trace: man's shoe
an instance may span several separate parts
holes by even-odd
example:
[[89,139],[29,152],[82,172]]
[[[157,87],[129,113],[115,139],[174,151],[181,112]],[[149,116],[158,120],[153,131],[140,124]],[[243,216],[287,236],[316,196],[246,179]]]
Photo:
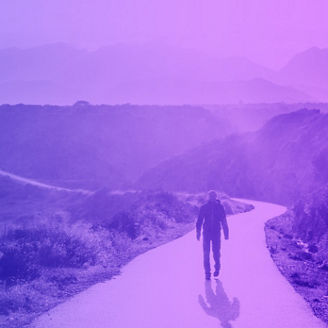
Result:
[[219,272],[220,271],[216,270],[213,275],[215,276],[213,277],[218,277],[219,276]]

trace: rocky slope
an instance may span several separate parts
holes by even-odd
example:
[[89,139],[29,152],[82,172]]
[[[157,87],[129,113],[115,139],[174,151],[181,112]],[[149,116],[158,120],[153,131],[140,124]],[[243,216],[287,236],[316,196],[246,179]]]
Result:
[[268,221],[265,228],[267,244],[273,259],[282,273],[298,292],[308,301],[316,315],[328,323],[328,304],[327,300],[328,296],[328,264],[327,260],[328,250],[328,187],[326,186],[304,197],[295,204],[287,213],[280,217],[272,219]]

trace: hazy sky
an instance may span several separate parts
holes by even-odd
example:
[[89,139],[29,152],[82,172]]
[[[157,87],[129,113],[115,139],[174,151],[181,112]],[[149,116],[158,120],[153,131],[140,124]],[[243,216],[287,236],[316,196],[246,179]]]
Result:
[[259,63],[274,67],[278,67],[285,63],[293,54],[313,46],[328,47],[328,0],[0,0],[0,49],[12,46],[25,47],[61,41],[83,47],[94,48],[104,45],[120,42],[137,43],[157,40],[171,44],[200,49],[206,52],[227,56],[235,55],[247,57]]

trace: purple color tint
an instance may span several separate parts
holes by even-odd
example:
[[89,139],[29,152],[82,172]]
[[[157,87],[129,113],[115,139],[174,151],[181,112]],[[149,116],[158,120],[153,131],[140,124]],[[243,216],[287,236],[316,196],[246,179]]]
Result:
[[231,230],[231,240],[222,242],[222,270],[219,281],[212,280],[204,285],[204,277],[202,265],[202,247],[195,238],[195,230],[183,237],[148,252],[136,258],[123,268],[122,275],[110,281],[96,285],[42,316],[34,322],[33,328],[69,328],[77,326],[81,328],[100,328],[108,326],[115,328],[131,327],[140,328],[152,328],[183,327],[194,328],[205,327],[210,328],[227,327],[240,328],[287,328],[291,327],[308,328],[324,328],[325,324],[315,317],[306,303],[281,274],[271,259],[265,243],[263,228],[266,221],[270,218],[281,214],[285,211],[284,207],[266,203],[252,202],[255,206],[255,210],[229,217],[229,226]]
[[230,301],[224,290],[221,280],[216,280],[214,284],[209,281],[205,281],[205,298],[201,295],[199,295],[199,302],[205,313],[210,316],[217,318],[221,324],[222,328],[228,328],[232,327],[231,321],[233,321],[237,319],[240,313],[240,305],[239,300],[235,297]]
[[[15,328],[35,320],[29,328],[219,328],[324,328],[326,320],[328,277],[327,247],[328,183],[328,96],[328,0],[206,0],[55,0],[11,0],[0,2],[0,284],[0,326]],[[211,190],[208,204],[203,193],[209,189],[218,190],[220,201],[216,201],[216,192]],[[246,205],[229,197],[256,199]]]
[[131,0],[114,1],[104,0],[89,1],[69,0],[48,1],[38,0],[16,1],[2,1],[0,5],[0,48],[15,46],[25,47],[61,41],[87,48],[99,48],[100,46],[117,43],[141,43],[157,40],[222,56],[245,56],[259,63],[277,68],[283,65],[293,54],[313,46],[328,47],[328,27],[326,16],[328,9],[327,0],[272,1],[252,0],[210,0],[205,2],[200,0],[159,0],[155,1],[141,0],[137,1]]
[[156,1],[140,0],[108,1],[102,0],[81,2],[76,0],[48,2],[33,0],[25,2],[15,0],[0,3],[0,87],[0,103],[70,104],[81,98],[96,103],[176,104],[255,103],[327,101],[327,65],[321,64],[327,62],[328,28],[326,17],[328,3],[324,0],[300,0],[296,3],[288,1],[234,0],[211,0],[206,2],[198,0]]

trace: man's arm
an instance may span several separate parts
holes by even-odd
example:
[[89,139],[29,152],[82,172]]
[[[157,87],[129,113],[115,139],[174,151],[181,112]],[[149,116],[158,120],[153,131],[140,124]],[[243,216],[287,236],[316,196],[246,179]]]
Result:
[[225,239],[228,240],[229,238],[229,230],[226,217],[226,214],[223,206],[221,204],[221,210],[222,212],[221,217],[221,221],[224,234]]
[[196,227],[196,234],[198,241],[200,238],[201,230],[203,223],[204,219],[203,208],[202,206],[199,211],[198,220],[197,218]]

